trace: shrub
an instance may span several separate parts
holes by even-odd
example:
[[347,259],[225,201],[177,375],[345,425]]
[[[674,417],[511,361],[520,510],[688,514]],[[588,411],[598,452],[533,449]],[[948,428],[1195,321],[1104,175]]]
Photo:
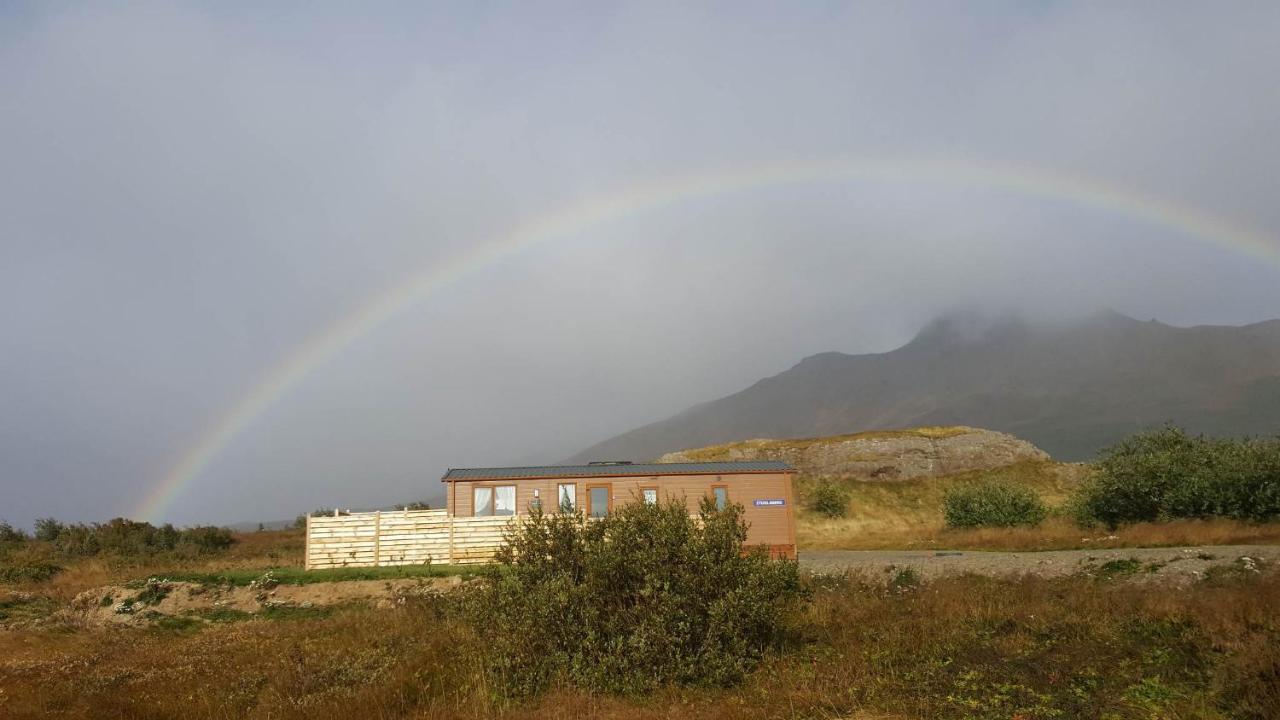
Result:
[[53,518],[45,518],[37,519],[35,523],[35,539],[48,542],[56,540],[63,529],[63,525]]
[[888,589],[892,592],[908,592],[919,588],[922,582],[919,571],[911,567],[906,567],[896,571],[888,584]]
[[14,528],[7,522],[0,522],[0,543],[21,543],[28,539],[26,532],[19,528]]
[[27,562],[11,565],[0,565],[0,583],[44,582],[50,579],[62,571],[62,567],[46,562]]
[[145,522],[117,518],[105,523],[61,525],[53,544],[63,554],[75,556],[90,556],[105,553],[127,556],[143,556],[180,549],[198,554],[221,552],[235,542],[232,534],[224,528],[201,526],[180,530],[169,524],[157,527]]
[[994,481],[953,488],[947,491],[944,501],[945,524],[952,528],[1028,526],[1038,525],[1048,513],[1042,501],[1031,489],[1004,482]]
[[179,540],[179,546],[186,546],[194,549],[200,553],[214,553],[223,551],[229,548],[235,541],[230,531],[224,528],[209,526],[197,526],[180,531]]
[[134,602],[149,606],[157,605],[169,595],[172,589],[171,585],[165,581],[154,577],[147,579],[145,585],[135,598],[133,598]]
[[511,531],[495,565],[464,601],[494,685],[512,696],[533,694],[557,682],[597,691],[640,694],[670,684],[722,686],[736,683],[784,638],[788,619],[803,597],[795,561],[770,559],[764,552],[743,553],[746,530],[739,504],[718,512],[705,500],[698,518],[691,518],[683,502],[629,504],[603,520],[586,521],[580,514],[532,515]]
[[306,529],[307,517],[326,517],[333,516],[337,513],[346,515],[350,513],[343,512],[330,508],[317,508],[309,513],[301,514],[296,516],[293,525],[293,529]]
[[828,480],[823,480],[814,488],[809,505],[811,510],[830,518],[844,517],[847,513],[849,498],[847,490],[841,486]]
[[1175,426],[1155,431],[1135,434],[1102,451],[1093,473],[1073,499],[1078,521],[1086,525],[1101,522],[1113,528],[1122,523],[1184,518],[1228,517],[1240,520],[1268,520],[1280,516],[1280,441],[1213,439],[1190,435]]

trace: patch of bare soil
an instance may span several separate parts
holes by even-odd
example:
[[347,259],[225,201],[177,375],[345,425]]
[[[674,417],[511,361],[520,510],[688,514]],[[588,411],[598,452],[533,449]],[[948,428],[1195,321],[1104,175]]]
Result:
[[70,619],[89,626],[145,624],[164,617],[210,617],[219,612],[255,614],[273,608],[312,608],[362,601],[386,608],[402,602],[407,597],[444,591],[462,583],[460,577],[443,577],[331,582],[301,585],[247,586],[223,586],[150,579],[141,589],[115,585],[85,591],[77,596],[66,611]]

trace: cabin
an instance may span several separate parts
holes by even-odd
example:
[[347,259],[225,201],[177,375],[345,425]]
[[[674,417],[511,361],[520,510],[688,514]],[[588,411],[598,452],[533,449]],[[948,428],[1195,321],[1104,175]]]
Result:
[[795,536],[793,480],[796,470],[782,461],[743,461],[735,462],[663,463],[599,462],[584,465],[472,468],[452,468],[441,478],[446,486],[446,509],[450,518],[511,518],[526,515],[536,507],[545,513],[579,510],[588,517],[603,517],[623,502],[651,502],[676,498],[685,501],[691,514],[697,514],[702,497],[712,497],[719,508],[735,502],[744,506],[744,518],[749,525],[747,545],[765,547],[772,555],[795,558]]

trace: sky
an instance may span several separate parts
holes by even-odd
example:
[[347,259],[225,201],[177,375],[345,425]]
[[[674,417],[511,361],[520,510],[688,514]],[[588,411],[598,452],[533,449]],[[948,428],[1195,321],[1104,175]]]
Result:
[[820,351],[883,352],[903,343],[934,316],[970,307],[1059,316],[1105,308],[1179,325],[1249,323],[1280,316],[1280,92],[1280,5],[1273,3],[463,3],[79,4],[0,2],[0,520],[27,527],[37,516],[87,522],[125,516],[184,525],[282,519],[319,507],[379,507],[437,496],[447,467],[554,462],[607,437],[740,389]]

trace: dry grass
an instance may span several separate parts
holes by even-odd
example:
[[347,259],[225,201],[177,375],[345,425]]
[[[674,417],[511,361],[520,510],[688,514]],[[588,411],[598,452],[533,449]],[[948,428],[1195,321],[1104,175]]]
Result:
[[441,611],[440,601],[413,603],[391,611],[351,606],[327,617],[295,621],[256,620],[171,632],[155,629],[0,631],[0,716],[17,720],[39,717],[110,718],[503,718],[844,718],[1269,718],[1280,712],[1280,576],[1230,572],[1177,593],[1154,593],[1139,586],[1083,578],[999,580],[971,577],[943,580],[902,592],[890,592],[853,581],[823,581],[810,608],[797,618],[795,642],[739,687],[728,689],[666,689],[646,698],[601,697],[564,688],[529,702],[513,703],[492,695],[478,669],[478,650],[466,629]]
[[[1112,532],[1101,529],[1080,529],[1060,511],[1087,471],[1085,466],[1052,462],[1025,462],[987,471],[975,471],[938,478],[892,482],[842,481],[851,498],[849,517],[830,519],[801,508],[797,516],[797,543],[801,549],[846,549],[869,550],[906,549],[954,549],[1023,551],[1120,547],[1144,547],[1280,543],[1280,523],[1251,523],[1224,519],[1190,520],[1131,524]],[[1050,508],[1057,508],[1057,514],[1035,528],[991,528],[956,530],[946,529],[943,517],[943,501],[948,489],[979,480],[1000,480],[1032,488]],[[813,481],[801,478],[797,486],[802,499]]]
[[[187,556],[170,553],[139,557],[99,556],[69,561],[53,558],[64,570],[48,582],[24,588],[37,591],[61,602],[66,602],[85,590],[178,571],[191,572],[212,572],[240,569],[264,569],[276,567],[302,567],[305,538],[301,530],[237,533],[235,542],[227,552],[201,556]],[[35,547],[28,552],[41,553],[42,549]]]
[[801,524],[799,542],[802,549],[822,550],[839,549],[867,550],[930,549],[1029,551],[1102,548],[1280,544],[1280,523],[1256,524],[1223,519],[1193,520],[1131,524],[1113,532],[1102,529],[1082,529],[1066,518],[1052,518],[1037,527],[993,528],[953,530],[937,526],[882,530],[852,527],[839,521],[823,522],[819,520]]
[[698,448],[687,449],[679,452],[690,462],[708,462],[738,458],[747,450],[757,451],[765,447],[775,451],[802,450],[814,445],[825,445],[854,440],[869,440],[911,437],[939,439],[972,433],[975,429],[964,426],[922,426],[904,429],[867,431],[842,435],[791,439],[754,439]]

